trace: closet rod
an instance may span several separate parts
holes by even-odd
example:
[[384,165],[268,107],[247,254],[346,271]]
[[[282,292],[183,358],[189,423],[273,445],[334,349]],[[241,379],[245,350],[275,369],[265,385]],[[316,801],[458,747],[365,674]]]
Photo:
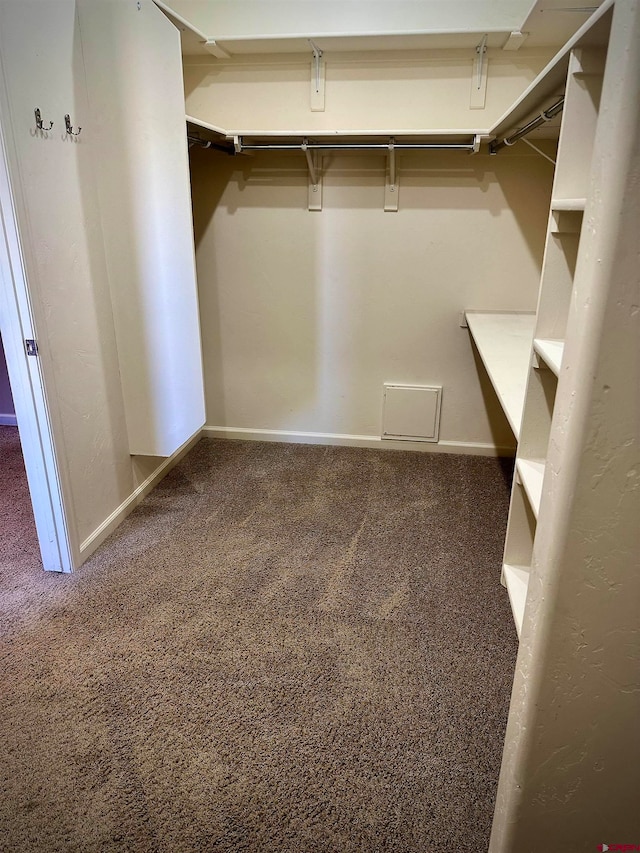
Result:
[[188,135],[187,137],[189,145],[197,145],[204,148],[211,148],[232,155],[236,154],[233,147],[212,141],[202,139],[194,136]]
[[[305,146],[308,150],[331,151],[342,151],[346,150],[357,151],[379,150],[389,153],[389,143],[314,143],[310,142]],[[395,142],[394,150],[462,150],[475,151],[477,146],[473,143],[401,143]],[[303,143],[288,143],[276,144],[266,143],[246,144],[240,140],[237,147],[237,151],[254,150],[271,150],[275,151],[298,150],[303,151]]]
[[546,110],[542,111],[538,116],[509,136],[499,141],[495,140],[489,145],[489,154],[495,154],[502,148],[506,146],[510,146],[529,133],[554,117],[563,110],[564,100],[564,96]]

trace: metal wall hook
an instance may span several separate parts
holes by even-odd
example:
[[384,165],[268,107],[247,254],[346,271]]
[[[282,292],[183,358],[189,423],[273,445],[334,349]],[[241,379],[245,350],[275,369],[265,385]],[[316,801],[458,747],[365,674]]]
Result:
[[65,118],[65,125],[67,134],[75,136],[80,135],[82,128],[78,127],[77,131],[73,130],[71,123],[70,115],[66,113]]
[[43,131],[48,131],[52,129],[54,122],[50,120],[49,127],[44,127],[42,117],[39,108],[35,108],[34,112],[36,124],[37,129]]

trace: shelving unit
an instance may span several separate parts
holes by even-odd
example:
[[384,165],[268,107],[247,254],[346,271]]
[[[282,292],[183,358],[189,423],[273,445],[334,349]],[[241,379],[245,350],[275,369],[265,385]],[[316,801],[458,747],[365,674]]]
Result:
[[606,6],[590,27],[579,33],[567,55],[553,62],[530,89],[515,107],[513,118],[501,121],[501,132],[513,126],[538,89],[539,98],[545,97],[557,83],[559,69],[566,66],[564,105],[536,316],[467,312],[467,323],[486,369],[518,441],[514,479],[502,568],[502,582],[507,588],[518,637],[523,629],[531,568],[536,550],[536,531],[549,489],[546,460],[553,424],[555,401],[562,375],[566,332],[580,248],[583,220],[589,205],[589,189],[592,153],[598,118],[611,16],[610,6]]

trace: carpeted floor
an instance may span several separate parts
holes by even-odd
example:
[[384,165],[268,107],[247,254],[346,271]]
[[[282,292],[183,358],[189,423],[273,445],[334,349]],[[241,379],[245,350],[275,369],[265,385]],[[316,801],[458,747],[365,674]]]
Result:
[[510,478],[504,464],[488,458],[203,440],[76,575],[65,577],[41,573],[17,450],[3,429],[0,448],[3,479],[0,571],[2,696],[0,715],[0,850],[33,853],[113,851],[321,853],[483,851],[487,848],[517,643],[507,598],[498,581]]

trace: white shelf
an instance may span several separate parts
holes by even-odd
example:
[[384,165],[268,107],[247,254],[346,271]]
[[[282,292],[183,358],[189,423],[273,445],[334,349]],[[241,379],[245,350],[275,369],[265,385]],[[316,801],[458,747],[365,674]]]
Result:
[[504,580],[508,593],[518,637],[520,638],[527,594],[529,578],[529,567],[503,564],[503,574]]
[[227,136],[227,132],[223,129],[219,127],[187,114],[185,117],[186,122],[215,133],[225,137]]
[[535,321],[535,313],[485,312],[467,311],[465,315],[468,326],[498,398],[516,438],[519,438],[527,379],[530,363]]
[[586,199],[581,197],[582,198],[554,198],[551,202],[551,209],[554,211],[585,211]]
[[516,465],[517,471],[536,518],[538,517],[542,494],[542,489],[545,467],[545,463],[540,461],[529,460],[518,458]]
[[310,40],[316,41],[324,52],[344,52],[406,50],[422,51],[440,49],[474,50],[484,35],[488,35],[487,48],[501,48],[509,34],[503,30],[483,30],[448,33],[439,31],[413,30],[390,32],[333,32],[253,34],[238,34],[228,33],[214,36],[215,44],[230,56],[253,54],[311,54]]
[[534,350],[538,355],[552,371],[558,377],[562,362],[564,347],[564,341],[558,340],[535,338],[533,344]]

